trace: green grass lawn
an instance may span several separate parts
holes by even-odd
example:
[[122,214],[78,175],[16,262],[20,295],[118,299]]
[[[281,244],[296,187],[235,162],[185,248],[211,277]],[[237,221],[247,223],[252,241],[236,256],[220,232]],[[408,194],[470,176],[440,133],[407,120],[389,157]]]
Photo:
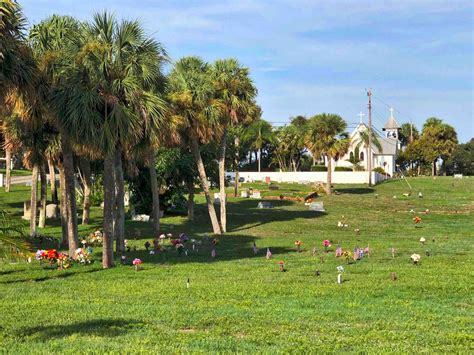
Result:
[[[12,171],[11,169],[11,176],[27,176],[31,175],[31,171],[27,170],[17,170],[13,169]],[[0,174],[5,174],[5,170],[4,168],[0,168]]]
[[[326,213],[312,212],[304,204],[288,201],[271,201],[276,208],[259,211],[256,200],[229,198],[228,234],[220,238],[216,258],[212,260],[210,242],[204,242],[199,252],[180,257],[171,249],[164,254],[150,255],[143,248],[144,241],[151,240],[151,224],[127,221],[127,237],[138,249],[127,254],[128,261],[138,257],[144,260],[143,271],[135,272],[132,266],[118,265],[115,269],[101,270],[99,249],[95,250],[95,264],[64,270],[48,270],[36,263],[0,264],[0,352],[23,353],[61,353],[210,352],[370,352],[473,352],[473,242],[474,178],[455,180],[451,177],[409,179],[414,194],[407,198],[401,195],[409,190],[404,180],[392,180],[371,188],[363,186],[335,186],[341,194],[316,199],[324,202]],[[212,231],[201,195],[193,224],[180,217],[162,218],[163,231],[177,234],[185,231],[191,238],[202,239],[204,233]],[[10,194],[0,193],[0,209],[9,209],[18,219],[22,212],[22,201],[28,199],[29,189],[24,186],[15,186]],[[345,250],[370,245],[371,257],[349,264],[334,255],[335,245],[339,242]],[[262,194],[303,196],[310,189],[306,186],[281,184],[280,189]],[[93,226],[80,227],[80,234],[85,235],[101,224],[101,210],[95,207],[92,218]],[[61,226],[56,222],[43,233],[59,237]],[[412,209],[422,218],[422,228],[414,228]],[[413,252],[421,255],[421,265],[413,266],[409,258]],[[324,238],[334,242],[329,254],[325,254],[322,245]],[[336,283],[338,265],[344,265],[343,284]],[[298,239],[303,242],[303,252],[297,254],[294,243]],[[287,272],[279,272],[277,263],[280,259],[285,262]],[[343,214],[349,228],[337,228]],[[274,258],[265,260],[266,246],[271,249]],[[252,251],[253,241],[260,250],[257,256]],[[264,184],[248,184],[254,188],[265,189]],[[396,257],[392,260],[391,247],[396,248]],[[390,277],[392,271],[399,277],[395,282]],[[426,237],[426,245],[421,245],[419,238]],[[313,246],[317,248],[318,255],[312,256]],[[360,229],[360,236],[354,233],[355,227]],[[424,198],[416,197],[421,190]],[[189,277],[190,288],[185,287]]]

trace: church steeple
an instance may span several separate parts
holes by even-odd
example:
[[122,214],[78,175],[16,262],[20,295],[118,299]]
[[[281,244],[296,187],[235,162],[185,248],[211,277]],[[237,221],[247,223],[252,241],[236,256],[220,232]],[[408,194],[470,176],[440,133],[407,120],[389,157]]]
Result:
[[385,124],[382,130],[386,132],[386,136],[387,138],[398,139],[398,131],[400,127],[394,117],[393,114],[394,109],[390,107],[390,116],[386,123]]

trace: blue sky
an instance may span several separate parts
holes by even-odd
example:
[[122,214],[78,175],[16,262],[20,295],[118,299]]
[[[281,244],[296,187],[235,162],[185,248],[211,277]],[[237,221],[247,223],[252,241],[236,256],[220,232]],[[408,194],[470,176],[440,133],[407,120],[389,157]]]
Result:
[[365,89],[371,87],[374,94],[374,124],[380,128],[389,115],[388,105],[395,107],[395,116],[400,123],[412,121],[419,129],[426,118],[432,116],[442,118],[457,129],[460,141],[464,142],[474,136],[473,62],[474,58],[473,36],[474,6],[471,0],[366,1],[362,0],[317,1],[305,0],[227,1],[93,0],[26,0],[21,2],[31,25],[54,13],[73,15],[86,21],[95,12],[108,9],[120,17],[140,19],[147,30],[163,44],[173,59],[188,55],[198,55],[209,61],[224,57],[236,57],[243,64],[249,67],[259,91],[258,101],[264,112],[264,119],[280,124],[287,122],[289,117],[300,114],[309,116],[321,112],[339,113],[350,125],[358,121],[358,111],[368,112]]

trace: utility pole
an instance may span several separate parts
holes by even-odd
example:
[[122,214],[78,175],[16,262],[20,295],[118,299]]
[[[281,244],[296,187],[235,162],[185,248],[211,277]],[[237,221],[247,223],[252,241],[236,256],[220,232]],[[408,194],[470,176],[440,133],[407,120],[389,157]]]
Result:
[[368,100],[368,132],[369,140],[368,155],[367,160],[368,158],[368,170],[369,174],[368,179],[368,185],[372,187],[372,108],[371,99],[372,93],[370,87],[367,92]]

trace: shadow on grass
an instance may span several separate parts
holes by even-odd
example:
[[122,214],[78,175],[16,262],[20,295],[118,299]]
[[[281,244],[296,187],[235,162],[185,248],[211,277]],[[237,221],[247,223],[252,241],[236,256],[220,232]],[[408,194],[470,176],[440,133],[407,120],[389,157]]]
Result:
[[376,189],[372,188],[338,188],[334,190],[336,190],[341,193],[344,194],[367,194],[374,193]]
[[[194,237],[203,244],[196,244],[194,250],[191,242],[184,243],[184,250],[180,255],[175,247],[166,242],[164,251],[159,251],[152,255],[147,251],[142,243],[145,240],[137,240],[134,244],[138,250],[132,250],[123,254],[126,258],[125,265],[131,265],[133,259],[138,258],[142,260],[145,264],[168,264],[197,263],[212,263],[222,261],[235,260],[251,258],[265,258],[268,247],[274,257],[281,257],[292,253],[296,253],[296,249],[289,247],[276,247],[271,245],[271,240],[267,239],[264,244],[260,243],[258,237],[231,234],[219,238],[219,243],[215,248],[216,256],[214,259],[211,255],[214,247],[210,240]],[[255,254],[253,250],[253,243],[257,245],[258,252]],[[120,262],[118,256],[116,262]]]
[[141,321],[126,319],[96,319],[65,325],[57,324],[59,325],[40,326],[30,327],[21,329],[18,334],[20,337],[31,336],[39,337],[45,341],[49,340],[52,338],[59,338],[68,337],[75,334],[83,336],[93,336],[110,337],[123,335],[137,327],[142,323]]
[[[321,212],[310,211],[303,204],[284,200],[276,200],[240,199],[230,201],[227,206],[227,231],[231,233],[235,232],[239,232],[274,222],[290,222],[300,218],[309,219],[319,218],[327,213]],[[212,235],[212,228],[210,224],[207,208],[205,204],[200,204],[195,206],[195,216],[194,221],[185,220],[178,227],[168,224],[162,226],[162,233],[172,233],[177,235],[183,232],[192,235],[207,233]],[[153,235],[152,224],[143,222],[136,222],[127,220],[126,223],[126,233],[130,239],[149,239]],[[258,209],[257,206],[260,201],[268,201],[272,204],[274,208],[266,209]],[[307,210],[292,210],[284,207],[299,205]],[[217,212],[220,206],[215,205]],[[227,234],[221,238],[228,238]]]
[[0,284],[11,284],[27,282],[41,282],[56,279],[62,279],[72,277],[77,275],[86,274],[102,271],[104,269],[88,269],[84,271],[77,272],[71,269],[67,269],[69,270],[62,273],[56,270],[49,270],[56,273],[46,276],[37,277],[22,279],[16,279],[10,280],[0,281]]

